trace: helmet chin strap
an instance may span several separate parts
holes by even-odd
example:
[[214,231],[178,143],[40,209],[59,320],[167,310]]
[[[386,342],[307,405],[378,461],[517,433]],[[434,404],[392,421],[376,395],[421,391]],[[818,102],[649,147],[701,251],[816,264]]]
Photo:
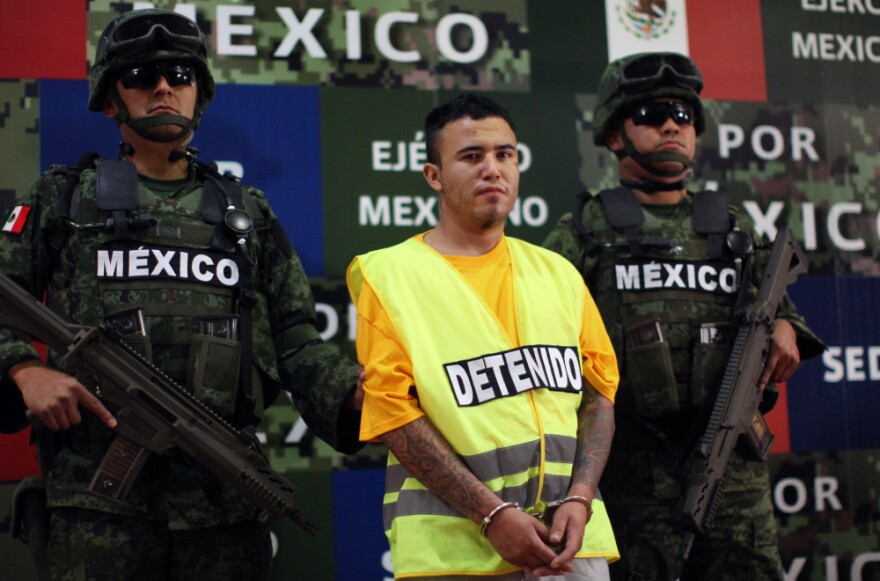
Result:
[[[132,119],[122,99],[117,95],[113,98],[117,106],[117,112],[114,119],[118,125],[126,124],[138,135],[147,140],[163,143],[173,142],[193,132],[198,123],[196,116],[192,119],[176,114],[164,114],[136,119]],[[180,131],[169,135],[152,133],[148,130],[161,125],[174,125],[180,127]]]
[[[624,145],[624,150],[613,151],[620,161],[629,156],[640,166],[649,173],[656,176],[665,178],[676,177],[683,177],[693,168],[693,161],[684,155],[676,152],[654,152],[643,154],[637,151],[634,145],[628,136],[625,130],[621,129],[621,135]],[[664,170],[657,167],[653,164],[664,162],[674,162],[681,165],[681,169],[677,170]]]
[[679,180],[671,183],[663,182],[658,182],[650,180],[620,180],[620,184],[625,187],[631,189],[639,190],[643,192],[649,193],[661,191],[677,191],[685,188],[685,180]]

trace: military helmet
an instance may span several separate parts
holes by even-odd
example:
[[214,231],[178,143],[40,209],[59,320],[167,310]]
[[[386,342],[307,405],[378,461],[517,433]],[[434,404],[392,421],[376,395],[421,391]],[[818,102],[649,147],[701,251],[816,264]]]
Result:
[[631,107],[643,102],[665,97],[680,99],[688,103],[694,110],[694,125],[698,136],[706,128],[700,95],[703,85],[703,77],[695,63],[687,56],[671,52],[633,54],[612,62],[606,68],[600,80],[593,120],[593,140],[596,145],[604,145],[606,134],[617,126]]
[[139,65],[162,60],[184,61],[194,66],[197,75],[199,98],[195,115],[197,121],[215,93],[215,84],[208,65],[205,36],[191,19],[172,11],[156,9],[145,9],[127,12],[116,17],[107,26],[101,34],[92,66],[89,72],[89,95],[88,108],[92,111],[101,111],[109,97],[113,94],[115,81],[123,70]]

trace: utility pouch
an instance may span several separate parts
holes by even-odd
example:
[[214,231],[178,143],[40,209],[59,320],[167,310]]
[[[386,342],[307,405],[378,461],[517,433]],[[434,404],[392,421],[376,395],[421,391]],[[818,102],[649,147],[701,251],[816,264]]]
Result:
[[134,307],[106,315],[104,318],[105,324],[119,335],[123,342],[130,347],[148,361],[152,361],[152,351],[150,338],[147,332],[143,311],[141,307]]
[[694,354],[692,366],[690,390],[687,403],[692,408],[700,407],[709,393],[717,387],[720,383],[727,353],[727,341],[730,327],[728,323],[706,323],[701,326],[699,340],[694,347]]
[[236,315],[201,316],[195,320],[191,343],[188,370],[190,374],[189,383],[195,396],[225,418],[233,418],[240,383],[241,363],[241,345],[238,339],[238,319]]
[[679,411],[679,404],[669,344],[664,338],[659,321],[654,320],[632,326],[625,330],[626,346],[626,375],[635,398],[637,410],[640,416],[647,419],[656,419]]
[[45,485],[42,480],[34,476],[28,476],[19,483],[13,493],[11,512],[11,531],[12,537],[21,540],[30,550],[34,559],[39,579],[48,579],[47,558],[47,552],[49,528],[49,514],[47,504],[47,498]]

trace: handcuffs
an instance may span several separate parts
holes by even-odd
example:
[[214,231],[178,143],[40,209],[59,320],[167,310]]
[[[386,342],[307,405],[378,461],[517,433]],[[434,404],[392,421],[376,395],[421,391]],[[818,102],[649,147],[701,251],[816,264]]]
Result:
[[[544,524],[549,526],[552,523],[553,517],[560,506],[567,502],[578,502],[584,505],[587,509],[587,520],[588,522],[593,513],[591,502],[584,497],[573,495],[562,499],[546,503],[542,511],[527,513],[541,520]],[[488,535],[488,529],[496,515],[503,510],[509,508],[514,508],[518,510],[523,510],[519,503],[513,502],[504,502],[496,507],[486,516],[483,519],[480,526],[480,534],[486,538]]]
[[591,502],[584,497],[575,495],[569,496],[560,500],[553,501],[546,504],[543,511],[529,513],[549,526],[552,522],[555,513],[562,504],[569,502],[578,502],[586,507],[587,511],[588,522],[593,512]]

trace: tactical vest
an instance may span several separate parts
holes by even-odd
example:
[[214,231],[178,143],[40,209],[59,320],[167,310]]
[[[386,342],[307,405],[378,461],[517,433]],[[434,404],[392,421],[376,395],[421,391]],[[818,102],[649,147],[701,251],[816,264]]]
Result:
[[[582,397],[582,361],[579,347],[585,288],[577,274],[560,256],[507,237],[512,266],[520,344],[515,344],[491,310],[450,263],[417,239],[355,258],[348,272],[349,287],[356,303],[363,281],[367,280],[386,310],[413,365],[420,406],[471,471],[504,500],[532,509],[566,496],[577,446],[577,413]],[[385,527],[393,548],[392,557],[397,575],[460,574],[490,574],[512,570],[479,532],[479,527],[432,494],[389,453],[384,504]],[[581,556],[617,557],[617,550],[602,500],[594,500],[594,514],[587,526]]]
[[[273,344],[265,298],[252,287],[260,280],[258,266],[236,250],[236,239],[218,234],[229,200],[225,190],[196,168],[191,168],[188,181],[175,193],[155,193],[129,170],[102,173],[100,160],[97,169],[84,169],[71,199],[69,220],[57,258],[48,298],[50,306],[84,325],[107,324],[121,332],[125,341],[226,418],[242,425],[252,424],[262,413],[265,382],[277,389],[278,379],[274,351],[261,349],[250,366],[251,349],[243,350],[241,340],[249,331],[241,316],[242,308],[251,310],[252,340]],[[247,239],[254,256],[259,256],[267,222],[255,200],[243,187],[233,184],[239,191],[236,207],[248,213],[256,229]],[[254,401],[239,391],[244,384]],[[250,376],[241,381],[244,367]]]
[[580,233],[590,248],[584,268],[584,277],[595,298],[618,356],[622,379],[615,406],[620,414],[654,420],[668,420],[697,412],[720,378],[727,346],[727,331],[738,296],[742,269],[725,243],[725,236],[737,225],[723,194],[716,192],[691,193],[677,206],[642,207],[630,189],[606,190],[587,202],[575,216],[581,218]]

